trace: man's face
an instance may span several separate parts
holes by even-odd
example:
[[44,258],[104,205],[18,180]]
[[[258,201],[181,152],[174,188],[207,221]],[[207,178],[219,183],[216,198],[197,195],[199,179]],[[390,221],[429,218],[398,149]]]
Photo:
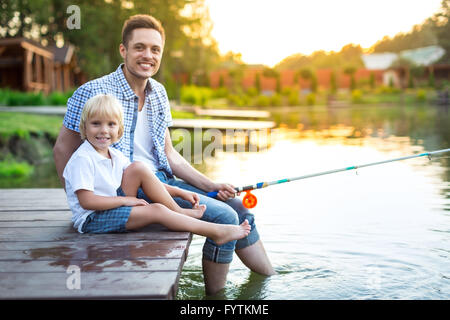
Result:
[[128,74],[142,80],[153,76],[159,69],[163,51],[163,43],[161,35],[159,32],[153,29],[143,28],[134,29],[126,48],[122,43],[120,46],[120,53],[124,60],[125,67]]

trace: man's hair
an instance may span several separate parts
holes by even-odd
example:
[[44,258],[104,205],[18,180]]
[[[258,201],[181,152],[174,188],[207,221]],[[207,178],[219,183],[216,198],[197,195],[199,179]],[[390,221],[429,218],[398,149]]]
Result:
[[122,43],[126,48],[131,37],[132,33],[134,29],[142,28],[153,29],[159,32],[161,35],[163,43],[165,42],[165,34],[164,29],[160,21],[153,17],[149,15],[144,15],[135,15],[131,17],[125,21],[122,30]]
[[83,109],[79,125],[80,135],[83,140],[86,139],[86,125],[91,118],[95,116],[106,117],[106,118],[115,119],[118,121],[119,129],[117,140],[112,143],[119,141],[122,136],[124,132],[123,115],[123,111],[121,103],[113,96],[109,95],[100,94],[90,98],[86,103]]

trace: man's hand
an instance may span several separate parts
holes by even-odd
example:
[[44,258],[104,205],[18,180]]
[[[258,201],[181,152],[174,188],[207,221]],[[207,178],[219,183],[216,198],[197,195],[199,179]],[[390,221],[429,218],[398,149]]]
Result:
[[235,197],[236,191],[234,186],[228,183],[215,183],[214,185],[214,189],[210,191],[218,191],[217,197],[216,198],[223,201],[227,201],[228,199],[233,198]]

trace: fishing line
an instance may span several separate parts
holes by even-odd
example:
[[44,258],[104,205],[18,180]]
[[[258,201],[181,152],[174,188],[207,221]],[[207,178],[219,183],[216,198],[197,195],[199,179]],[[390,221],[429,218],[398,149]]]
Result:
[[[246,193],[243,199],[243,203],[244,207],[248,208],[252,208],[256,206],[257,202],[257,198],[251,193],[252,190],[264,188],[273,185],[295,181],[310,178],[331,174],[345,171],[356,170],[367,167],[372,166],[380,165],[392,162],[405,160],[422,157],[427,157],[431,162],[435,155],[450,152],[450,147],[449,149],[445,149],[428,152],[381,161],[380,161],[358,165],[355,165],[337,169],[294,177],[277,180],[266,182],[261,182],[251,185],[240,187],[235,187],[235,193],[239,193],[245,191]],[[216,198],[218,191],[213,191],[206,194],[210,197]],[[450,157],[439,157],[438,159],[446,158],[450,158]]]

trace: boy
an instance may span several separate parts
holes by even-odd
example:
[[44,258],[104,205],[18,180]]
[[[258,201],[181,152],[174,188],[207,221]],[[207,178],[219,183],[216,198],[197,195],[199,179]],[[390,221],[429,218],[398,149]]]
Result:
[[[84,142],[71,157],[64,170],[63,175],[65,179],[68,202],[73,214],[74,227],[81,233],[88,232],[93,233],[122,232],[140,228],[149,224],[156,223],[164,225],[171,230],[188,231],[208,237],[219,245],[234,240],[243,238],[249,234],[250,226],[247,220],[240,225],[221,225],[198,220],[204,213],[206,206],[198,204],[200,198],[194,193],[161,183],[157,177],[140,162],[131,163],[120,151],[109,146],[118,141],[123,134],[123,113],[121,105],[114,96],[104,95],[97,95],[88,100],[82,112],[80,124],[80,133]],[[180,207],[171,197],[179,197],[188,201],[193,205],[193,209],[185,209]],[[151,204],[142,199],[145,195],[151,200]]]

